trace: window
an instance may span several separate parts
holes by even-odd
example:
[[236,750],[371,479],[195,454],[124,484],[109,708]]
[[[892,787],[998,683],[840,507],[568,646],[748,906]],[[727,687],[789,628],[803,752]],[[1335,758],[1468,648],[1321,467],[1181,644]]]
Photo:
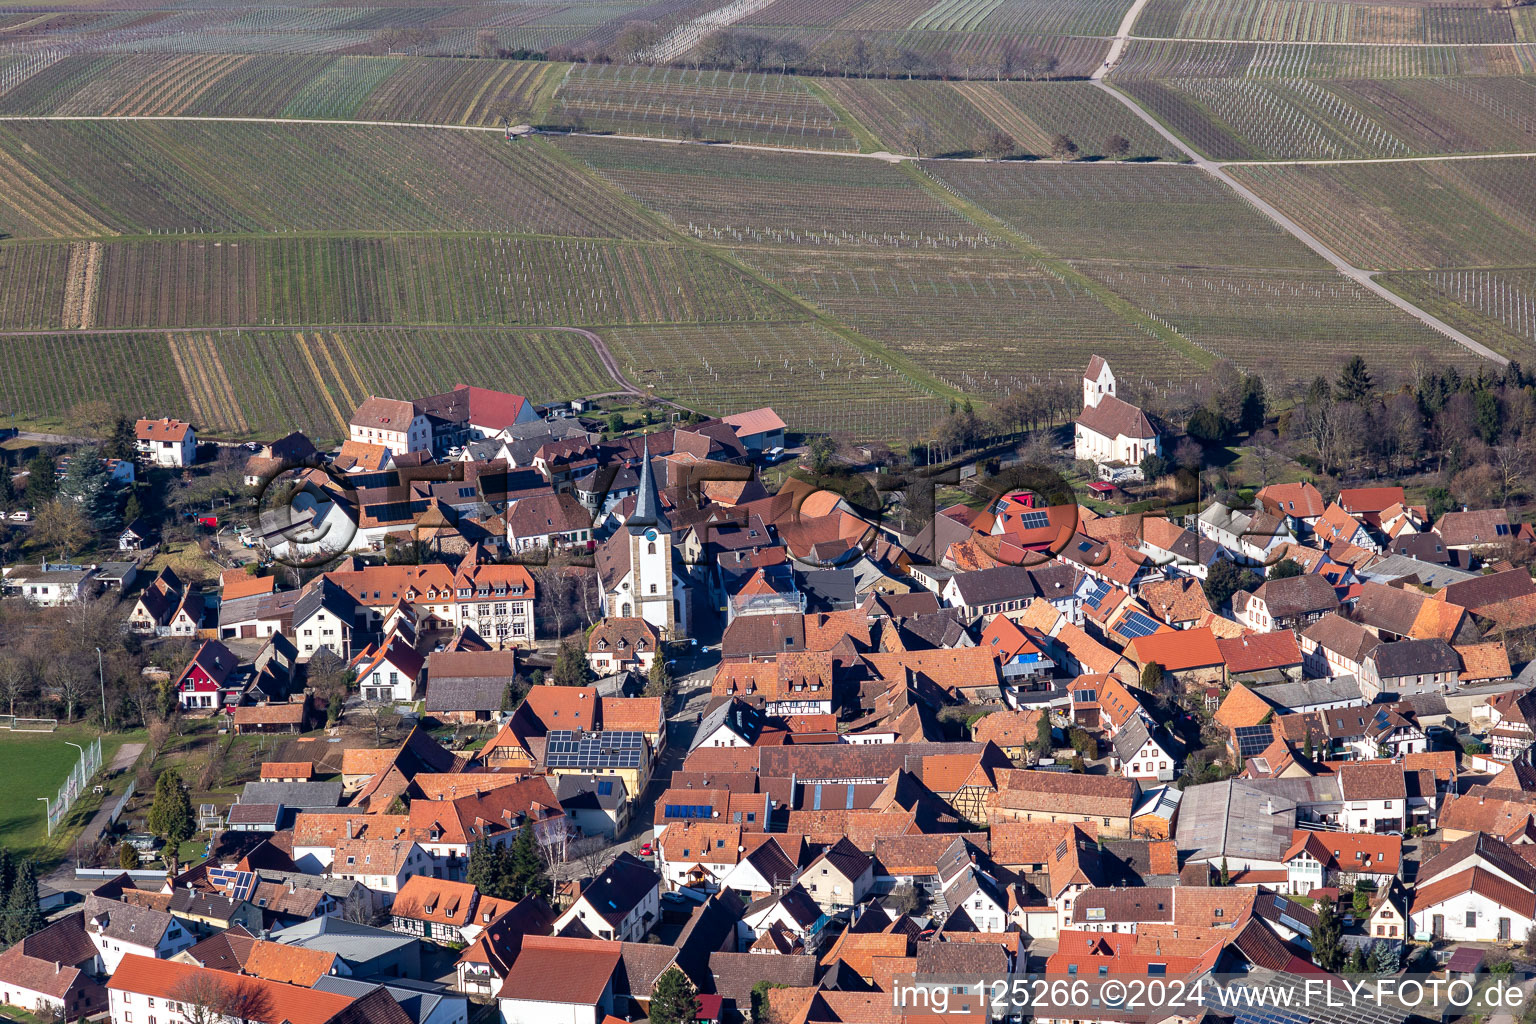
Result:
[[1476,926],[1476,919],[1477,915],[1475,910],[1467,910],[1465,922],[1467,928],[1472,928]]
[[657,585],[653,583],[649,585],[649,591],[652,595],[657,593]]
[[1068,964],[1068,976],[1075,976],[1077,973],[1077,964]]
[[651,555],[655,555],[657,552],[657,550],[655,542],[649,542],[647,548],[648,546],[647,554]]

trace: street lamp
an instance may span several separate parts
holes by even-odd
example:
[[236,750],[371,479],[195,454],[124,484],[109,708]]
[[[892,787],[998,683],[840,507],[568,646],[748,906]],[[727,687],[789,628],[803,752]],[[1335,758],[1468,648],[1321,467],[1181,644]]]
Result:
[[103,657],[101,648],[97,647],[95,650],[98,655],[98,672],[101,691],[102,719],[102,728],[104,732],[107,728],[107,712],[104,683]]

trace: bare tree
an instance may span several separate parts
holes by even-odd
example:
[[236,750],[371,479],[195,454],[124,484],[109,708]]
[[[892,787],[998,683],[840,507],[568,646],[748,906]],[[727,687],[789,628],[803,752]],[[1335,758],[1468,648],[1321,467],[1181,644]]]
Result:
[[377,742],[382,745],[386,733],[392,734],[398,726],[401,718],[393,703],[388,701],[378,701],[367,705],[365,709],[369,721],[375,729]]
[[1252,436],[1250,443],[1254,464],[1257,470],[1261,486],[1267,486],[1272,480],[1280,459],[1280,453],[1278,449],[1278,440],[1275,434],[1268,430],[1261,430]]
[[27,659],[13,651],[0,654],[0,701],[5,701],[8,715],[15,716],[17,701],[26,695],[33,683],[33,670]]
[[76,713],[89,698],[95,682],[94,673],[87,672],[82,664],[71,658],[62,658],[49,665],[48,677],[66,711],[66,720],[72,722]]
[[185,1024],[224,1024],[223,1008],[227,984],[220,972],[202,970],[185,978],[172,988],[170,997],[173,1002],[180,1005],[180,1012]]
[[902,144],[916,156],[921,158],[926,150],[931,146],[934,138],[934,132],[931,126],[922,118],[914,117],[905,122],[902,126],[900,132]]
[[537,847],[550,877],[558,882],[564,879],[570,859],[570,849],[572,840],[570,824],[563,814],[540,819],[535,823],[534,830]]

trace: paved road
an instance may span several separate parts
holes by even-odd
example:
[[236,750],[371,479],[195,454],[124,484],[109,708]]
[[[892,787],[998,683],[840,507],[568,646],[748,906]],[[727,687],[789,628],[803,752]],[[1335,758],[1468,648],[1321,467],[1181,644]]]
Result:
[[1180,140],[1128,96],[1099,79],[1093,84],[1119,101],[1140,119],[1188,157],[1194,164],[1241,196],[1279,226],[1330,263],[1340,274],[1482,357],[1501,365],[1507,365],[1508,359],[1412,303],[1375,281],[1373,272],[1351,265],[1304,228],[1225,171],[1222,165],[1206,158]]
[[1124,16],[1108,51],[1104,63],[1090,76],[1094,81],[1101,80],[1119,60],[1131,37],[1132,29],[1137,18],[1149,0],[1135,0]]

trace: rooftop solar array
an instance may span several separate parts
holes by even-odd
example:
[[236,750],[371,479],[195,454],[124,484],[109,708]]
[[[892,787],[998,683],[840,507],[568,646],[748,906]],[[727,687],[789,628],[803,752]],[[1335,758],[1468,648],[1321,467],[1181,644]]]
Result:
[[1260,725],[1236,728],[1235,733],[1239,749],[1239,756],[1245,759],[1259,755],[1269,746],[1273,739],[1270,725]]
[[563,730],[553,730],[547,733],[545,763],[548,768],[605,768],[620,769],[641,767],[645,744],[644,733],[628,731],[608,731],[594,732]]
[[1033,511],[1020,515],[1020,524],[1023,529],[1030,530],[1043,528],[1050,525],[1048,513],[1044,511]]
[[1112,588],[1109,584],[1101,580],[1093,580],[1093,591],[1085,595],[1085,602],[1097,610],[1106,596],[1111,592]]
[[1161,625],[1149,616],[1142,612],[1134,610],[1124,616],[1117,628],[1119,633],[1129,638],[1135,638],[1147,636],[1157,632]]
[[240,900],[246,900],[254,888],[257,875],[253,872],[221,867],[211,867],[207,874],[209,882],[229,897]]

